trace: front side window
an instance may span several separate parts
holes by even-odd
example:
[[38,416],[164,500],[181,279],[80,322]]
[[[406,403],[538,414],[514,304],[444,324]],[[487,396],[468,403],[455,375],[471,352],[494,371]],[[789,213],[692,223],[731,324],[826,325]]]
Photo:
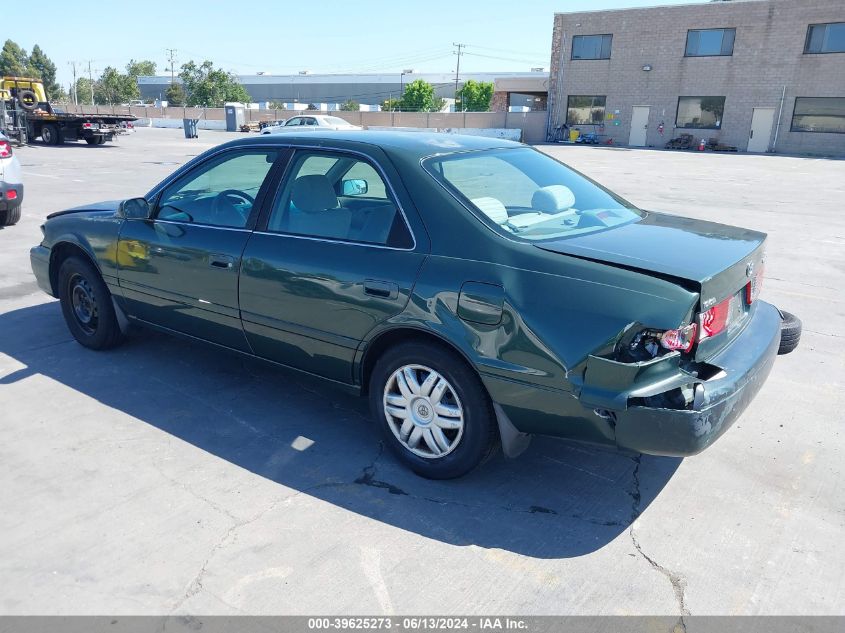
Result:
[[268,231],[325,239],[407,248],[412,247],[412,238],[397,205],[393,199],[385,182],[374,166],[367,161],[351,155],[317,151],[301,151],[296,154],[286,183],[276,201],[268,222]]
[[284,125],[287,126],[295,126],[302,125],[302,119],[298,117],[294,117],[286,122]]
[[676,120],[676,127],[692,129],[720,129],[724,112],[725,97],[721,96],[688,97],[682,95],[679,99]]
[[606,96],[593,96],[571,95],[568,97],[566,122],[568,126],[585,125],[598,125],[603,123],[605,116]]
[[277,151],[267,150],[230,152],[202,164],[179,179],[163,191],[159,199],[157,219],[232,228],[242,228],[246,226],[258,193],[278,155]]
[[845,22],[838,22],[840,23],[814,24],[809,26],[805,46],[805,54],[836,53],[840,53],[845,52]]
[[612,39],[612,34],[605,34],[601,35],[596,35],[574,36],[572,39],[572,44],[571,59],[575,60],[580,59],[608,59],[611,57]]
[[733,52],[735,37],[735,29],[731,28],[727,29],[688,30],[685,56],[731,56]]
[[791,127],[791,131],[802,132],[845,133],[845,97],[798,97],[795,101]]
[[596,232],[637,221],[644,215],[639,210],[595,183],[541,152],[526,148],[466,152],[428,158],[423,163],[425,170],[473,210],[479,218],[499,232],[509,237],[533,241],[556,239]]

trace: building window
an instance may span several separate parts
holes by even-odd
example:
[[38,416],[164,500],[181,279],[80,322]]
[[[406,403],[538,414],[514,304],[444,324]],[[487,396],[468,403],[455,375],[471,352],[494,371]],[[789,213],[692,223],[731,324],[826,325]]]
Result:
[[845,22],[838,22],[840,23],[814,24],[809,26],[805,46],[805,54],[836,53],[840,53],[845,52]]
[[512,92],[508,94],[508,101],[509,111],[515,112],[530,111],[545,111],[547,103],[547,93],[520,93]]
[[606,96],[569,96],[567,106],[567,115],[566,122],[568,126],[587,125],[598,125],[603,123],[605,115]]
[[676,128],[704,129],[721,129],[725,100],[725,96],[683,96],[679,98],[676,120]]
[[603,35],[575,36],[572,39],[572,46],[571,59],[607,59],[611,58],[612,37],[610,33]]
[[735,28],[725,29],[688,30],[685,56],[732,56],[735,38]]
[[845,97],[797,97],[795,103],[792,120],[791,130],[797,132],[845,133]]

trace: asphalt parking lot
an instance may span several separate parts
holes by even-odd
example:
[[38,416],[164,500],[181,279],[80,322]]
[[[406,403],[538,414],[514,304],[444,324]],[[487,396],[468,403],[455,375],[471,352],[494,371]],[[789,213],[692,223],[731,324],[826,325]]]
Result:
[[612,451],[539,437],[518,461],[498,457],[461,481],[431,482],[410,474],[383,450],[363,403],[249,360],[158,334],[140,333],[114,352],[92,353],[71,340],[56,302],[38,291],[29,267],[28,249],[40,241],[39,226],[48,213],[85,202],[139,196],[186,159],[237,134],[200,131],[200,139],[185,140],[180,130],[142,129],[112,145],[29,146],[19,150],[27,190],[21,224],[0,230],[0,576],[1,614],[666,614],[845,614],[845,487],[842,480],[845,454],[845,161],[789,157],[705,154],[581,147],[542,147],[640,206],[754,228],[770,234],[763,298],[803,318],[803,343],[795,353],[778,359],[767,383],[738,424],[702,455],[686,459],[626,456]]

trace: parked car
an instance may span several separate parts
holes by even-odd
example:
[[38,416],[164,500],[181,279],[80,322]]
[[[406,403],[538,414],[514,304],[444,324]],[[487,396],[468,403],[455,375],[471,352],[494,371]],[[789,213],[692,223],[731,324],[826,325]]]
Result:
[[287,120],[282,125],[268,126],[261,130],[262,134],[288,133],[292,131],[296,132],[326,130],[359,130],[364,128],[349,123],[343,119],[334,116],[320,115],[310,115],[308,116],[297,116]]
[[651,454],[683,456],[698,453],[724,433],[761,388],[777,354],[797,346],[800,323],[759,298],[765,257],[764,233],[639,209],[544,153],[511,141],[442,134],[387,132],[330,132],[246,137],[215,148],[189,162],[141,198],[89,205],[49,215],[42,243],[31,250],[31,265],[41,288],[58,299],[70,332],[84,346],[99,350],[118,346],[132,322],[205,341],[321,378],[369,398],[373,417],[399,458],[421,476],[455,478],[478,466],[500,442],[507,456],[517,456],[533,434],[572,438]]
[[20,162],[14,153],[10,139],[0,132],[0,226],[12,225],[18,222],[21,216],[21,208],[24,190]]

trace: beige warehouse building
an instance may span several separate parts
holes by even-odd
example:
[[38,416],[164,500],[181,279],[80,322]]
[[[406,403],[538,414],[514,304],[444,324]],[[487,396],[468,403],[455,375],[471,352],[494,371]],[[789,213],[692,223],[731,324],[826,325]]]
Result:
[[845,0],[738,0],[676,6],[555,14],[549,94],[549,135],[565,125],[600,134],[600,139],[618,145],[663,147],[669,139],[686,134],[736,147],[741,151],[796,153],[845,156]]

